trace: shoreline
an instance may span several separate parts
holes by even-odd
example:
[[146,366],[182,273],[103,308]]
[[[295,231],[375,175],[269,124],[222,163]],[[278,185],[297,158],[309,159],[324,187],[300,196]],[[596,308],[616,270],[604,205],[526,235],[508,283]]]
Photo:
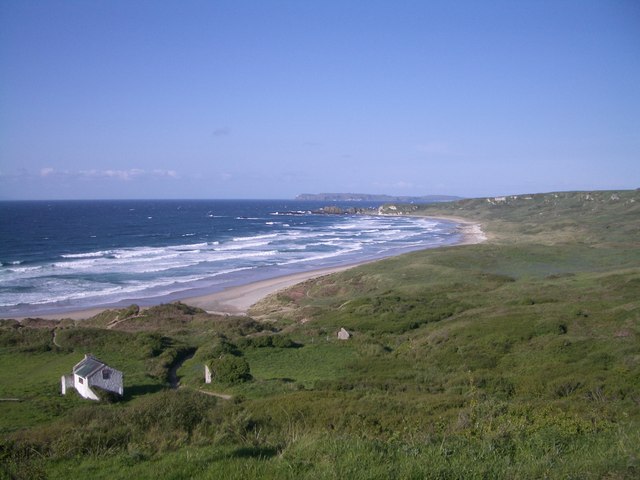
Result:
[[[289,274],[229,287],[219,291],[201,295],[180,297],[176,301],[202,309],[208,313],[220,315],[246,315],[250,307],[267,296],[302,282],[319,277],[343,271],[380,260],[377,259]],[[457,246],[477,244],[487,240],[487,236],[483,231],[480,223],[457,217],[433,216],[424,217],[420,218],[428,218],[453,221],[459,225],[458,229],[462,237],[461,241],[450,246]],[[30,316],[8,317],[19,321],[29,318],[37,318],[49,320],[67,319],[78,320],[84,320],[92,317],[104,311],[118,309],[126,307],[110,307],[106,306],[81,309],[74,311]],[[150,307],[140,307],[144,310]]]
[[485,232],[483,231],[480,223],[459,217],[451,216],[441,216],[437,217],[425,217],[428,218],[447,220],[452,221],[460,225],[459,230],[463,237],[462,241],[455,245],[469,245],[482,243],[488,240],[489,238]]
[[236,286],[230,287],[218,292],[183,299],[179,301],[193,307],[201,308],[211,314],[226,315],[246,315],[250,307],[267,296],[302,282],[327,275],[344,271],[362,265],[377,261],[373,260],[346,265],[324,268],[280,276]]

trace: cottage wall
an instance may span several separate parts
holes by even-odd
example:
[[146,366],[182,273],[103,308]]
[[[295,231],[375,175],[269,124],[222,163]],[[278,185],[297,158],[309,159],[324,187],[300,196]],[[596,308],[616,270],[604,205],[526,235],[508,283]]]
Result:
[[62,395],[66,395],[67,389],[70,388],[74,388],[74,380],[73,375],[63,375],[61,378],[61,391]]
[[120,371],[106,367],[105,367],[90,375],[88,379],[89,385],[99,387],[105,390],[117,393],[123,396],[123,375]]
[[74,386],[80,395],[86,398],[96,400],[100,400],[91,389],[88,381],[76,374],[74,374]]

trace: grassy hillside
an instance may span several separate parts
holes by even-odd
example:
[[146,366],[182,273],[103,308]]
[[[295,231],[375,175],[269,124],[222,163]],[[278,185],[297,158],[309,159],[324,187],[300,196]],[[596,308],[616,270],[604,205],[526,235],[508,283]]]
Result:
[[[7,322],[0,328],[1,398],[20,398],[20,402],[1,402],[0,475],[16,478],[66,478],[85,474],[97,478],[156,478],[159,470],[168,478],[611,478],[638,478],[640,468],[640,191],[563,193],[474,200],[404,209],[414,214],[456,216],[481,222],[490,242],[411,253],[303,283],[265,299],[253,308],[250,318],[217,317],[180,304],[157,307],[141,314],[137,311],[109,312],[83,324],[31,322],[29,327]],[[126,372],[127,397],[120,403],[104,405],[56,395],[59,379],[88,349]],[[217,365],[224,381],[203,384],[203,363]],[[222,367],[247,363],[251,379],[222,375]],[[180,363],[181,389],[171,390],[167,384],[174,362]],[[342,326],[353,334],[348,341],[337,340],[336,333]],[[52,344],[52,330],[57,327],[57,344]]]
[[464,200],[460,202],[422,206],[417,213],[424,214],[456,215],[482,222],[495,239],[507,243],[535,243],[545,245],[560,243],[572,243],[594,245],[617,245],[637,247],[640,236],[640,190],[630,191],[561,192],[556,193],[512,196]]

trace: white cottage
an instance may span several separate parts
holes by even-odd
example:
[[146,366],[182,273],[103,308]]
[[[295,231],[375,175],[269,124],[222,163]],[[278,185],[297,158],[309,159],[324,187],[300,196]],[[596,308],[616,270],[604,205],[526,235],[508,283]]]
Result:
[[100,400],[91,387],[96,387],[106,391],[113,392],[123,396],[123,374],[120,370],[113,369],[91,355],[85,355],[84,359],[74,366],[72,375],[62,375],[61,382],[62,395],[66,394],[67,388],[75,388],[80,395],[85,398],[95,400]]

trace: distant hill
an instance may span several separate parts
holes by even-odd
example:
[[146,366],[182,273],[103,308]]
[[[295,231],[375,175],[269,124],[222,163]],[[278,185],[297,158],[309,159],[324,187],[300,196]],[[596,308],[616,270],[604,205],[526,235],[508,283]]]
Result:
[[528,240],[546,244],[560,242],[623,244],[637,245],[640,238],[640,190],[618,190],[616,191],[582,191],[529,194],[470,199],[444,204],[407,207],[397,206],[396,212],[437,216],[458,216],[478,221],[486,225],[487,230],[495,229],[494,234],[503,238],[510,237],[519,241]]
[[462,199],[462,197],[443,195],[407,196],[393,196],[381,194],[344,193],[320,193],[318,194],[301,194],[296,196],[296,200],[319,201],[363,201],[386,202],[421,203],[425,203],[448,202]]

